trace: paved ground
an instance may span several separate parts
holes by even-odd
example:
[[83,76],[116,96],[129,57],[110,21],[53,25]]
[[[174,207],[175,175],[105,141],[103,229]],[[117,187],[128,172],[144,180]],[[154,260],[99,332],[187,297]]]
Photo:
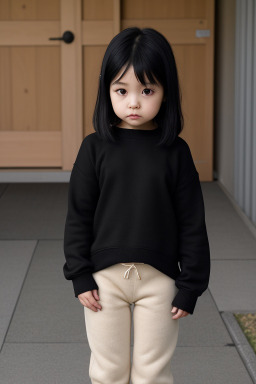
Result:
[[[64,262],[63,247],[63,233],[66,208],[68,185],[64,183],[49,184],[37,183],[33,184],[23,183],[19,184],[0,184],[0,347],[0,384],[89,384],[88,370],[90,351],[86,338],[82,304],[74,297],[71,283],[65,280],[61,270]],[[205,200],[206,218],[211,250],[212,267],[209,288],[199,299],[193,315],[180,319],[180,330],[178,343],[172,362],[175,384],[249,384],[253,382],[221,315],[222,311],[256,311],[256,240],[216,182],[201,184]]]

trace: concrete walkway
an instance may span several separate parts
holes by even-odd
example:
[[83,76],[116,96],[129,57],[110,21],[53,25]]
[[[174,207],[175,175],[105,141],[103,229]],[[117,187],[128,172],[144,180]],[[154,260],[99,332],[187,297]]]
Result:
[[[28,183],[14,184],[0,184],[0,347],[0,384],[89,384],[88,371],[90,352],[86,337],[82,304],[74,297],[72,283],[65,280],[62,271],[64,261],[63,246],[63,235],[66,210],[68,185],[64,183],[49,184],[39,183],[32,184]],[[256,311],[256,240],[217,182],[201,183],[205,201],[207,227],[211,250],[212,267],[209,288],[198,300],[194,314],[180,319],[180,330],[178,343],[172,362],[175,384],[249,384],[254,383],[222,318],[224,312]]]

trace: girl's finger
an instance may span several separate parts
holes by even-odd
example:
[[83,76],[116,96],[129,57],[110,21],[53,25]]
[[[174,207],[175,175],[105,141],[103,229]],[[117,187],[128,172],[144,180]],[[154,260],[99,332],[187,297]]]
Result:
[[180,309],[178,309],[178,311],[175,315],[175,316],[171,318],[176,319],[177,319],[185,316],[183,316],[184,312],[184,311]]
[[93,295],[98,301],[100,299],[98,294],[97,289],[93,289],[95,290],[92,290]]

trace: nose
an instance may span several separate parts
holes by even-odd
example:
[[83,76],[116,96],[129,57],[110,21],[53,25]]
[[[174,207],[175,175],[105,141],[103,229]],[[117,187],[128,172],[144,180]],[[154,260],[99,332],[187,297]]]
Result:
[[135,96],[131,96],[129,102],[129,108],[135,109],[133,108],[139,108],[139,102],[137,97]]

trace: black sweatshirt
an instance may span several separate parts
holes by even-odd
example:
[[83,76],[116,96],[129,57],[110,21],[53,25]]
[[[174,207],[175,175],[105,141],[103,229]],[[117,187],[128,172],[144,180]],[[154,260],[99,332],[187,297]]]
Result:
[[64,252],[66,261],[63,267],[64,277],[73,282],[75,297],[84,292],[99,288],[93,277],[92,273],[117,263],[140,262],[149,264],[175,280],[175,285],[179,290],[171,304],[174,306],[193,314],[197,299],[208,287],[210,272],[210,251],[206,226],[204,202],[198,173],[194,164],[190,149],[185,140],[178,136],[170,146],[156,147],[161,133],[160,128],[148,130],[121,128],[114,126],[113,130],[118,142],[113,143],[100,139],[96,132],[87,135],[82,142],[71,173],[68,195],[68,207],[64,235]]

